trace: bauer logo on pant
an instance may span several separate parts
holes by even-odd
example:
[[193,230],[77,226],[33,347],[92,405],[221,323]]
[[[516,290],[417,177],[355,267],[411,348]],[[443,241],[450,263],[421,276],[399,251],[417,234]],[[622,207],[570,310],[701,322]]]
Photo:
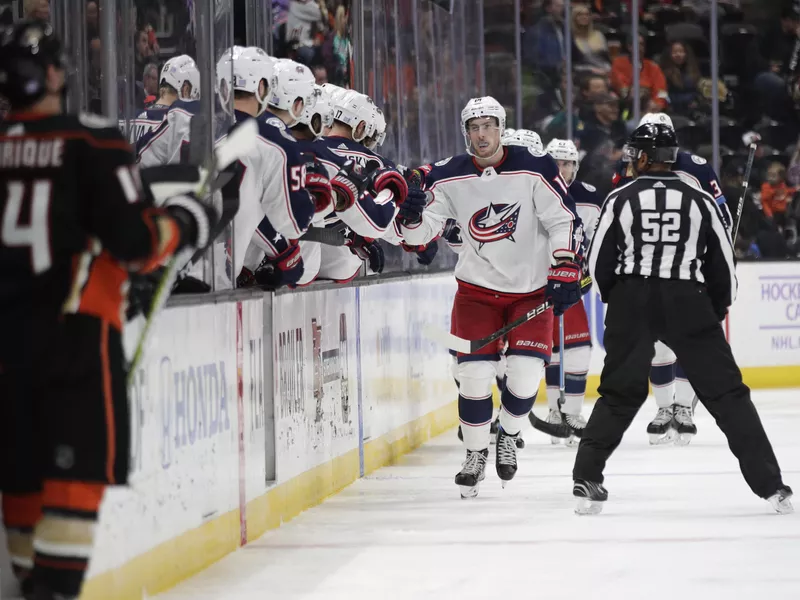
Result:
[[474,213],[469,222],[469,231],[472,238],[479,242],[481,249],[484,244],[506,239],[514,242],[513,234],[516,230],[520,212],[520,204],[490,204],[489,206],[481,209]]

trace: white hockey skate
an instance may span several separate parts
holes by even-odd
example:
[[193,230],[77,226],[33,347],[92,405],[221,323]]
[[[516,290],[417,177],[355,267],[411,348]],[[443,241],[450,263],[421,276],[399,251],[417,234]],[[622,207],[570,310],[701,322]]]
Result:
[[[550,408],[546,421],[548,423],[560,425],[562,422],[562,417],[560,411],[551,409]],[[562,438],[550,436],[551,444],[556,445],[560,444],[564,440]]]
[[784,486],[774,494],[768,498],[768,501],[775,511],[780,514],[790,514],[794,512],[793,506],[790,500],[793,494],[791,488]]
[[575,509],[575,513],[579,515],[592,515],[599,514],[608,498],[608,493],[602,484],[579,479],[574,481],[573,491],[573,495],[577,500]]
[[487,449],[476,451],[467,450],[465,462],[462,465],[462,470],[455,477],[455,483],[459,486],[462,499],[475,498],[478,494],[479,486],[481,481],[485,480],[485,472],[488,456],[488,447]]
[[670,443],[674,439],[675,433],[672,427],[673,419],[673,406],[667,407],[660,407],[654,419],[647,425],[647,432],[649,436],[650,445],[660,445]]
[[675,437],[674,444],[680,446],[685,446],[689,444],[694,436],[698,432],[693,420],[692,409],[688,407],[674,404],[672,428],[675,432]]
[[564,413],[564,418],[567,424],[573,433],[565,442],[568,447],[574,448],[578,446],[587,422],[581,415],[572,415]]

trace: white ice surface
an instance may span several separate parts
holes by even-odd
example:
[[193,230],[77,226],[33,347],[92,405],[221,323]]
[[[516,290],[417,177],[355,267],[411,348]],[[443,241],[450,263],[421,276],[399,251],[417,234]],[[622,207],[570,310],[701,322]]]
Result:
[[[520,468],[514,481],[503,491],[495,474],[493,450],[478,499],[462,501],[452,480],[464,456],[454,431],[448,432],[402,459],[399,465],[383,468],[170,591],[158,596],[159,600],[344,599],[349,600],[507,598],[624,600],[685,599],[800,599],[800,515],[778,516],[746,486],[722,435],[705,409],[698,407],[698,433],[690,447],[649,447],[644,427],[657,410],[650,399],[607,466],[606,483],[610,496],[601,516],[574,516],[570,481],[575,450],[551,445],[547,437],[526,429],[527,448],[520,453]],[[756,403],[783,470],[785,483],[800,489],[800,391],[756,392]]]

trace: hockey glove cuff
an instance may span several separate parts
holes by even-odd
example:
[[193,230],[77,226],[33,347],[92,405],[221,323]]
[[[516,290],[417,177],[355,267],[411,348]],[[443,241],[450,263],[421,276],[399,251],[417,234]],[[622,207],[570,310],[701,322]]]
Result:
[[378,241],[371,238],[366,238],[351,231],[346,238],[346,244],[354,255],[358,256],[361,260],[366,261],[371,271],[375,273],[381,273],[385,265],[385,256],[384,251]]
[[302,277],[304,273],[304,265],[299,246],[294,240],[290,245],[289,248],[277,256],[268,260],[255,271],[255,278],[258,284],[270,289],[275,289],[282,286],[296,284]]
[[213,208],[203,204],[193,195],[176,195],[167,200],[165,206],[167,211],[176,221],[181,232],[179,249],[189,246],[198,249],[204,249],[210,242],[210,230],[217,223],[219,216]]
[[417,254],[417,262],[421,265],[426,266],[431,264],[438,252],[438,242],[434,240],[427,244],[416,246],[412,246],[405,243],[401,243],[401,247],[407,252],[413,252]]
[[392,192],[394,201],[397,206],[401,205],[405,200],[409,191],[408,185],[397,169],[389,168],[374,171],[370,176],[368,182],[367,190],[371,192],[376,196],[385,189],[387,189]]
[[581,277],[581,268],[576,262],[563,262],[549,269],[545,296],[547,301],[553,305],[554,314],[557,316],[561,315],[573,305],[580,301],[581,297],[580,281]]

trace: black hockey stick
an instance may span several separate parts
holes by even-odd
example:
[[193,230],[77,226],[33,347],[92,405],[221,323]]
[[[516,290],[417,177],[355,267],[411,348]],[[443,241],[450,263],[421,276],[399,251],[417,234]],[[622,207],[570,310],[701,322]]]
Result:
[[[423,334],[429,339],[462,354],[472,354],[491,343],[501,338],[516,328],[530,320],[539,316],[547,311],[552,305],[548,302],[543,302],[522,316],[486,337],[478,340],[467,340],[427,324],[423,326]],[[588,289],[592,282],[591,277],[587,277],[580,282],[582,295]]]
[[742,193],[738,203],[736,214],[736,220],[733,226],[733,233],[731,239],[735,249],[735,244],[743,210],[743,206],[745,201],[748,188],[751,171],[753,164],[757,145],[754,143],[750,144],[748,159],[746,165],[742,187]]
[[301,241],[314,242],[326,245],[337,246],[342,246],[346,245],[346,240],[341,229],[334,228],[310,227],[300,239]]

